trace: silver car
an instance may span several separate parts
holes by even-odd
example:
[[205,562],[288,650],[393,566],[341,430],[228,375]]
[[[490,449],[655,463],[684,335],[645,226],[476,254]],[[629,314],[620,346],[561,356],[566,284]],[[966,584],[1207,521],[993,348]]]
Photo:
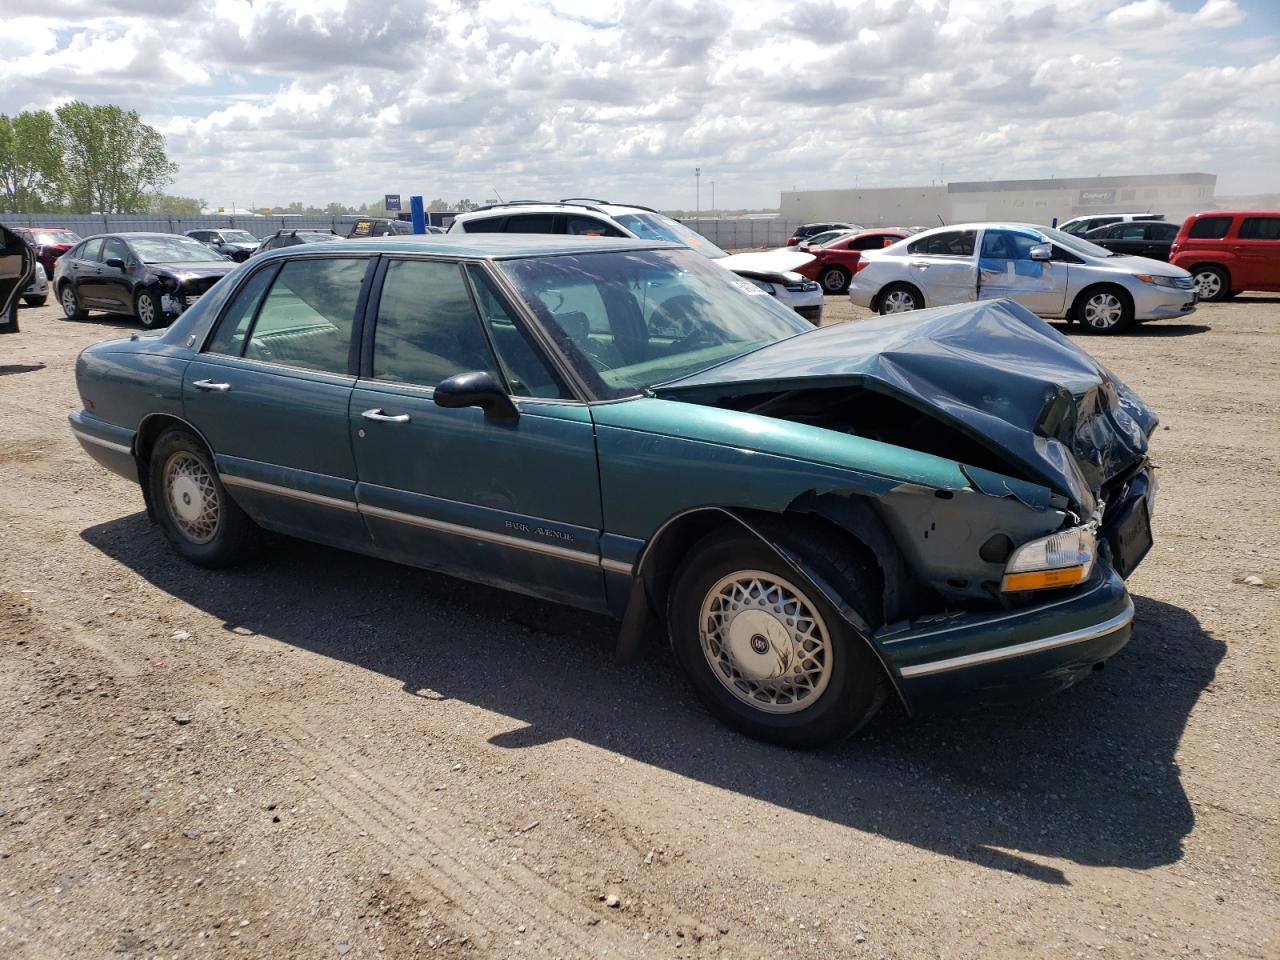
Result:
[[883,249],[864,252],[849,288],[850,301],[884,314],[984,299],[1010,298],[1044,318],[1070,318],[1098,332],[1116,333],[1140,321],[1186,316],[1195,310],[1197,294],[1191,274],[1169,263],[1115,253],[1085,240],[1048,227],[1016,223],[978,223],[936,228],[909,237]]

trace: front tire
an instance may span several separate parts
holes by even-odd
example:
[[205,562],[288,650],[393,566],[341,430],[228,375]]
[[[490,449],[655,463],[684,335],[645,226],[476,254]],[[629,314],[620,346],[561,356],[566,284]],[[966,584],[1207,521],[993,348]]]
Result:
[[1102,286],[1088,289],[1081,294],[1076,303],[1076,319],[1085,327],[1094,333],[1111,334],[1119,333],[1128,329],[1134,322],[1134,306],[1131,298],[1121,288],[1110,286]]
[[899,283],[891,285],[881,293],[878,303],[878,310],[881,315],[886,315],[924,309],[923,297],[917,289],[908,284]]
[[29,296],[24,296],[23,299],[28,306],[35,307],[39,307],[43,306],[47,303],[48,297],[47,295]]
[[163,317],[159,304],[154,294],[144,289],[137,293],[135,299],[135,314],[140,323],[146,328],[151,329],[161,324]]
[[151,452],[148,478],[151,501],[164,533],[177,553],[196,565],[215,569],[233,565],[248,556],[256,544],[258,527],[227,494],[207,449],[195,435],[182,428],[169,428],[158,438]]
[[[677,573],[668,608],[668,626],[674,653],[700,700],[720,720],[753,738],[789,747],[808,748],[847,738],[864,725],[880,706],[887,685],[878,659],[821,593],[790,567],[770,546],[744,531],[727,531],[709,535],[689,552]],[[820,574],[870,625],[881,623],[871,567],[844,551],[840,561],[822,560]]]
[[1199,265],[1192,270],[1193,278],[1197,287],[1200,301],[1219,302],[1227,299],[1232,295],[1229,276],[1225,270],[1213,265]]
[[64,283],[59,295],[59,301],[66,319],[78,321],[86,318],[87,312],[80,303],[77,293],[72,283]]
[[823,270],[818,279],[827,294],[840,294],[847,290],[851,276],[847,270],[840,266],[830,266]]

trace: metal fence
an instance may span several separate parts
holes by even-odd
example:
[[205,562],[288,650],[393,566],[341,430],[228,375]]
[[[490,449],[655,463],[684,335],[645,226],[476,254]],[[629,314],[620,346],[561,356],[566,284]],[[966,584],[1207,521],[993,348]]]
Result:
[[[110,232],[149,231],[179,234],[192,229],[243,229],[262,239],[282,229],[310,229],[331,230],[344,235],[350,232],[355,215],[329,216],[245,216],[215,215],[194,217],[100,214],[81,215],[13,214],[0,212],[0,223],[12,226],[66,227],[83,236]],[[783,246],[800,222],[765,218],[716,219],[685,218],[685,223],[725,250],[761,249]]]

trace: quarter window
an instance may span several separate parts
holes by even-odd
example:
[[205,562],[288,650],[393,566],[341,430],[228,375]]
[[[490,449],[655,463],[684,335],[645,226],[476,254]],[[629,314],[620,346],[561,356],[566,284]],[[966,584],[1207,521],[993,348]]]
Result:
[[333,259],[300,259],[288,261],[281,269],[260,310],[244,352],[246,358],[339,374],[348,373],[354,313],[367,263],[366,259],[337,258]]
[[911,254],[924,255],[968,257],[973,255],[976,231],[967,231],[947,231],[922,238],[912,243],[908,249]]
[[493,356],[480,325],[459,264],[425,260],[394,260],[388,264],[379,300],[373,350],[373,377],[422,386],[432,386],[456,374],[474,371],[496,372]]
[[1243,220],[1239,230],[1239,238],[1244,239],[1274,241],[1280,239],[1280,217],[1248,217]]
[[1219,239],[1225,237],[1231,223],[1231,217],[1203,217],[1193,223],[1188,233],[1189,238],[1208,239]]

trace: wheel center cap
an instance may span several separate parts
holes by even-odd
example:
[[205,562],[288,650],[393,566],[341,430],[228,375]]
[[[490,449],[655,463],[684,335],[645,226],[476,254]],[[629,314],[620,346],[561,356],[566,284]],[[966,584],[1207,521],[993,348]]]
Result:
[[763,680],[779,676],[788,671],[792,664],[791,639],[787,627],[770,612],[762,609],[749,609],[738,612],[727,628],[727,650],[735,665],[744,675],[754,680]]
[[198,484],[189,477],[180,477],[173,481],[170,494],[175,511],[184,520],[191,523],[199,519],[203,511],[203,499]]

